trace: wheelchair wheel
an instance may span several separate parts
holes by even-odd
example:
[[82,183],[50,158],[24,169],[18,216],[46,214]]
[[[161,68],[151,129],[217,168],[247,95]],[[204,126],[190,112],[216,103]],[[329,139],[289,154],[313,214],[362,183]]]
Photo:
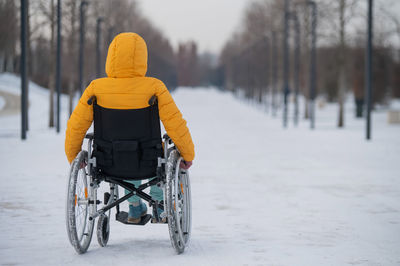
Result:
[[[107,244],[109,239],[110,231],[110,224],[111,208],[109,211],[105,213],[100,215],[97,224],[97,238],[98,242],[101,247],[105,247]],[[110,184],[110,193],[106,192],[104,195],[104,202],[105,206],[111,204],[114,200],[118,199],[118,187],[114,184]]]
[[110,220],[108,215],[102,214],[101,216],[100,214],[97,224],[97,239],[100,246],[104,247],[106,246],[109,239],[110,231]]
[[189,242],[191,231],[191,198],[190,183],[188,171],[183,170],[178,167],[182,159],[177,150],[173,150],[170,154],[167,163],[167,172],[166,200],[166,209],[168,217],[168,224],[170,237],[172,245],[178,254],[182,253]]
[[86,167],[80,168],[83,162],[87,163],[87,159],[88,155],[86,151],[81,151],[73,162],[71,167],[68,185],[67,203],[66,210],[66,219],[67,231],[70,242],[78,253],[85,253],[90,245],[94,226],[94,220],[90,221],[89,218],[91,212],[94,205],[89,203],[89,199],[91,199],[94,193],[90,185],[90,178],[86,171]]

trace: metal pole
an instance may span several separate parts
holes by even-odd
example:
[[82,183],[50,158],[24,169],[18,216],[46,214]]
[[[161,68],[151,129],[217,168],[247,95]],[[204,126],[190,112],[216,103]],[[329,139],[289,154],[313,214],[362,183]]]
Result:
[[274,30],[272,33],[272,58],[271,56],[272,62],[272,115],[275,116],[276,116],[277,106],[276,102],[277,82],[277,76],[278,72],[277,67],[277,51],[276,33]]
[[[266,50],[266,81],[265,79],[266,85],[267,93],[270,93],[270,89],[269,91],[270,85],[270,39],[267,35],[265,38]],[[271,102],[268,107],[268,101],[266,98],[267,112],[271,105],[272,107],[272,102]]]
[[101,74],[101,23],[103,20],[100,16],[98,19],[97,17],[96,30],[96,74],[97,78],[100,78]]
[[61,0],[57,0],[57,44],[56,65],[56,79],[57,99],[57,119],[56,132],[59,133],[60,131],[60,104],[61,84],[61,40],[62,42],[61,35]]
[[298,97],[299,93],[300,85],[299,81],[300,67],[300,28],[299,21],[298,17],[296,13],[293,13],[293,19],[295,23],[295,48],[294,65],[295,69],[294,70],[294,75],[295,75],[294,79],[295,99],[294,119],[294,123],[296,126],[298,125],[299,109]]
[[251,91],[250,78],[250,56],[251,50],[248,49],[248,47],[245,53],[246,53],[246,63],[247,85],[248,99],[250,103],[252,97],[254,96]]
[[20,70],[21,74],[21,139],[24,140],[26,139],[27,121],[27,61],[26,57],[27,53],[27,0],[21,0],[20,14],[21,18],[20,42],[21,48]]
[[366,139],[369,140],[371,139],[371,113],[372,91],[372,57],[373,51],[372,52],[373,29],[373,0],[368,0],[368,29],[367,27],[368,34],[367,42],[366,57],[366,70],[365,68],[366,76],[366,101],[367,105],[366,126]]
[[288,99],[290,91],[289,88],[289,50],[288,43],[289,31],[288,33],[289,14],[288,10],[289,4],[289,0],[285,0],[284,5],[284,32],[283,45],[284,51],[283,55],[284,59],[283,66],[283,74],[284,82],[283,86],[284,100],[283,124],[284,127],[287,127],[288,109]]
[[83,90],[83,83],[84,83],[83,79],[84,63],[84,45],[85,25],[85,19],[84,15],[85,7],[88,3],[86,1],[82,0],[80,4],[80,30],[79,49],[79,63],[78,67],[79,71],[79,85],[78,83],[80,93],[82,96]]
[[30,25],[29,12],[30,8],[30,1],[28,0],[26,2],[26,35],[27,37],[26,42],[27,46],[26,57],[27,74],[26,81],[26,92],[25,96],[26,100],[25,118],[26,126],[26,131],[29,131],[29,83],[32,64],[31,54],[31,46]]
[[110,45],[113,39],[114,29],[113,25],[112,27],[111,25],[108,29],[108,35],[107,37],[108,41],[108,45]]
[[310,67],[310,104],[309,108],[310,114],[310,128],[313,129],[315,128],[315,109],[316,87],[316,38],[317,16],[317,5],[314,1],[310,1],[307,3],[311,6],[312,10],[312,19],[311,24],[312,22],[311,33],[311,44]]

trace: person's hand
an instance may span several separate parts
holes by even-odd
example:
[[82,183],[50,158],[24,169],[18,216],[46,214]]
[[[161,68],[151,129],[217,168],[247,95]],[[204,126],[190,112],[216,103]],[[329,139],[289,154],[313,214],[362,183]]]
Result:
[[85,168],[87,164],[86,163],[85,161],[82,161],[80,165],[80,168],[79,169]]
[[192,166],[192,161],[186,161],[182,160],[180,163],[180,168],[187,170],[188,169]]

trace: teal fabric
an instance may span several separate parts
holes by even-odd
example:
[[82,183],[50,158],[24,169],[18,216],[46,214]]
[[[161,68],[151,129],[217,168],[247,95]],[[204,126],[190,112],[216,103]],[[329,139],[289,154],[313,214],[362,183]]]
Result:
[[[163,200],[163,190],[159,187],[155,185],[154,185],[150,187],[150,195],[154,201],[155,200],[159,201]],[[140,197],[139,197],[136,195],[133,196],[128,199],[129,204],[130,203],[136,203],[140,201]],[[128,180],[126,181],[134,185],[137,187],[141,185],[141,180]],[[130,191],[125,189],[125,195],[129,193]]]
[[142,203],[134,207],[134,206],[130,204],[129,207],[129,212],[128,217],[134,218],[136,219],[141,217],[142,215],[147,213],[147,207],[145,203],[141,202]]

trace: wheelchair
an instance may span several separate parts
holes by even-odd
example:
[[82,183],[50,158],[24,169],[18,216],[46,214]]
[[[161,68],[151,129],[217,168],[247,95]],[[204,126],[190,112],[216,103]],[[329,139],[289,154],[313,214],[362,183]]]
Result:
[[[66,206],[66,224],[69,241],[79,254],[85,253],[90,245],[97,217],[97,224],[96,231],[98,243],[102,247],[106,247],[110,234],[110,227],[111,209],[115,207],[116,211],[115,216],[117,221],[127,224],[128,213],[120,210],[120,204],[132,196],[136,195],[149,203],[153,210],[153,215],[148,214],[142,217],[140,223],[131,225],[146,225],[151,219],[152,223],[167,223],[172,246],[178,254],[183,253],[189,242],[191,231],[191,195],[189,174],[188,170],[180,169],[180,163],[183,159],[169,136],[165,133],[162,143],[157,100],[154,95],[149,101],[149,107],[138,109],[108,109],[98,105],[95,96],[89,99],[88,104],[93,105],[94,127],[94,132],[85,135],[88,140],[88,148],[79,152],[71,165],[69,176]],[[164,199],[160,202],[151,198],[144,190],[152,185],[156,185],[163,189]],[[101,202],[98,198],[97,192],[102,181],[109,184],[109,192],[105,192]],[[133,180],[145,180],[149,181],[137,187],[126,181]],[[119,196],[118,187],[126,189],[130,192],[123,197]],[[157,210],[163,210],[160,216]]]

